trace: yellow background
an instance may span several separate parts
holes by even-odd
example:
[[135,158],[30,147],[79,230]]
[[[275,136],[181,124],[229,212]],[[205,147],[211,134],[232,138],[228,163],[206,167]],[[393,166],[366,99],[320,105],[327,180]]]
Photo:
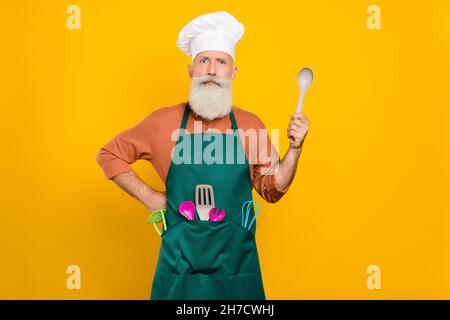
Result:
[[[95,159],[96,152],[115,135],[139,122],[154,109],[187,100],[190,83],[186,67],[190,60],[175,45],[179,30],[194,17],[212,11],[227,10],[245,24],[245,34],[236,49],[238,72],[234,85],[234,104],[257,114],[269,128],[281,129],[280,155],[289,147],[284,131],[299,99],[295,78],[300,67],[309,66],[315,71],[315,82],[305,98],[304,112],[311,124],[294,183],[287,194],[277,204],[268,204],[255,194],[262,206],[258,227],[257,239],[266,293],[269,299],[339,299],[450,298],[449,140],[450,134],[450,1],[390,1],[235,1],[12,1],[0,1],[1,68],[0,75],[1,148],[0,299],[148,299],[161,240],[147,223],[147,208],[106,179]],[[162,191],[165,187],[148,161],[138,161],[132,168],[150,185]],[[381,6],[382,30],[367,30],[367,8],[371,3]],[[70,265],[81,266],[81,290],[66,289],[66,268]],[[68,30],[66,9],[71,3],[81,7],[81,30]],[[381,267],[381,290],[369,290],[366,286],[368,265]]]

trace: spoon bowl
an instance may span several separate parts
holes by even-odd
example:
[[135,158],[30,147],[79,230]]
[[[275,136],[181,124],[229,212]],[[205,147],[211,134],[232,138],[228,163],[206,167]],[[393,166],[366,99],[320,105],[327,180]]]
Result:
[[313,73],[311,69],[309,68],[303,68],[298,74],[297,79],[297,83],[300,91],[300,95],[296,111],[298,113],[302,111],[302,108],[304,97],[307,91],[311,85],[313,81]]
[[189,201],[184,201],[186,202],[181,203],[178,209],[181,215],[182,215],[189,220],[194,220],[195,216],[195,206],[193,202]]

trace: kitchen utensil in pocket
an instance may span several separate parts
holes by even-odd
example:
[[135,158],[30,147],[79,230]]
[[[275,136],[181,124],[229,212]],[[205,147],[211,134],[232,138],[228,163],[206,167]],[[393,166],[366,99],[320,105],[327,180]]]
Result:
[[179,205],[178,209],[181,215],[182,215],[189,220],[194,220],[195,218],[195,206],[193,202],[189,201],[185,201]]
[[211,209],[215,207],[214,197],[214,193],[212,185],[203,184],[199,185],[196,185],[195,196],[195,203],[196,207],[200,220],[207,221],[209,220],[209,213]]
[[158,209],[160,210],[156,210],[151,213],[147,221],[147,224],[152,224],[154,227],[157,233],[158,233],[160,237],[162,233],[156,225],[158,223],[163,222],[163,230],[167,230],[167,226],[165,218],[166,209]]
[[212,208],[209,213],[209,219],[210,221],[214,221],[218,222],[223,220],[225,216],[225,210],[220,208]]
[[[242,226],[247,229],[250,230],[260,210],[260,207],[258,203],[252,200],[248,201],[247,201],[243,204],[241,209],[242,213]],[[254,215],[250,223],[247,228],[248,221],[253,203],[257,208],[256,212],[254,210]],[[245,220],[244,221],[244,217],[245,215]],[[245,214],[244,213],[245,210]]]

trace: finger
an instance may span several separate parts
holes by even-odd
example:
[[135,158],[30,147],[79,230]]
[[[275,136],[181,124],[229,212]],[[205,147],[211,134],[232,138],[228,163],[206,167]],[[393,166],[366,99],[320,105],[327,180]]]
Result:
[[302,117],[294,118],[293,121],[297,120],[300,121],[305,124],[309,124],[309,122],[308,118],[304,115],[300,116]]
[[296,118],[291,120],[290,119],[289,124],[294,124],[299,125],[301,126],[306,125],[309,123],[303,118]]
[[292,136],[293,138],[294,134],[292,130],[287,130],[287,134],[288,136]]
[[294,124],[292,124],[289,128],[292,130],[296,131],[300,131],[298,132],[302,131],[303,127],[302,126],[298,126]]
[[299,120],[294,120],[292,124],[291,122],[290,125],[293,124],[307,130],[309,130],[309,123],[307,122],[303,122]]
[[301,119],[306,118],[304,114],[302,113],[296,113],[292,115],[291,118],[292,119]]
[[307,124],[303,121],[299,119],[295,119],[294,121],[293,119],[293,124],[298,125],[296,126],[301,126],[301,127]]
[[289,121],[288,128],[292,128],[293,126],[297,126],[298,128],[299,124],[293,121],[291,121],[290,123]]
[[290,128],[288,128],[288,132],[289,132],[294,135],[301,136],[305,135],[307,132],[308,131],[304,129],[306,128],[294,126]]
[[292,137],[296,139],[300,138],[301,133],[298,132],[293,130],[289,130],[287,135],[290,137]]

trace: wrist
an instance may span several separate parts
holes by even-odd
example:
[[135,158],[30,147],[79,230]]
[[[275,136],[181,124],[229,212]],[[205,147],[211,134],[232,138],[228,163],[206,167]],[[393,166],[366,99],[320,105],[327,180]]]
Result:
[[154,190],[151,188],[149,188],[149,194],[144,203],[149,210],[153,211],[165,208],[166,204],[166,194],[167,193]]
[[300,155],[302,150],[302,146],[298,147],[294,147],[290,146],[288,150],[288,153],[298,158]]

